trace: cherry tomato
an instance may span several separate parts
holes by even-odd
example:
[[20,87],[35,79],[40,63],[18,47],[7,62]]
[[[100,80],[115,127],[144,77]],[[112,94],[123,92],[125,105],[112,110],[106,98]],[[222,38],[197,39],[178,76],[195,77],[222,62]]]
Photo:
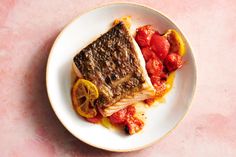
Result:
[[148,104],[150,106],[155,102],[155,98],[150,98],[145,100],[144,99],[144,103]]
[[144,122],[136,117],[131,117],[127,118],[127,119],[125,123],[125,128],[124,128],[127,133],[131,135],[139,131],[143,128],[144,124]]
[[176,70],[182,67],[183,63],[182,58],[181,56],[175,53],[170,53],[172,54],[168,54],[164,62],[165,65],[168,71],[171,72]]
[[163,69],[163,65],[161,61],[157,58],[155,59],[151,59],[147,62],[146,66],[147,72],[151,75],[158,75],[156,76],[160,75]]
[[141,49],[143,56],[146,62],[150,59],[153,58],[157,58],[156,54],[148,47],[145,47]]
[[163,96],[166,92],[166,86],[165,82],[160,82],[160,84],[154,84],[154,87],[156,90],[155,96],[158,98]]
[[153,85],[156,90],[156,96],[158,97],[164,95],[166,88],[166,84],[165,83],[166,81],[161,80],[161,78],[162,77],[158,76],[153,75],[152,77],[151,75],[151,81]]
[[151,25],[146,25],[137,29],[135,39],[139,46],[142,47],[148,46],[150,45],[150,41],[152,37],[152,36],[155,32],[155,31]]
[[120,110],[117,112],[116,112],[109,117],[109,118],[111,122],[111,123],[118,124],[124,123],[126,119],[127,108]]
[[[161,81],[167,81],[168,75],[166,72],[162,72],[161,76],[160,74]],[[163,69],[163,71],[164,71],[164,70]]]
[[101,121],[102,117],[102,115],[98,113],[95,117],[91,118],[86,118],[86,120],[92,123],[99,123]]
[[134,116],[134,115],[136,112],[136,108],[132,105],[131,105],[127,107],[127,112],[126,117],[130,116]]
[[156,85],[160,85],[161,84],[161,80],[160,76],[156,75],[152,75],[151,77],[151,81],[153,85],[156,84]]
[[156,53],[157,57],[159,57],[159,59],[164,60],[167,55],[169,51],[170,45],[167,39],[166,38],[166,37],[158,35],[159,34],[154,34],[151,39],[150,44],[152,50]]

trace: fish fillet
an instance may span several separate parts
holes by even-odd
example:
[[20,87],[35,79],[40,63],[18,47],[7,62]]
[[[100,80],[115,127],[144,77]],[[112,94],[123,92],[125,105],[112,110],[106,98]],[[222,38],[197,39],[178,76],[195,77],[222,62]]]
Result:
[[73,62],[73,68],[75,72],[79,78],[83,78],[90,81],[96,85],[99,92],[99,96],[95,103],[100,113],[104,116],[109,116],[121,109],[122,109],[136,102],[144,100],[151,97],[155,94],[155,90],[148,76],[145,66],[145,62],[140,49],[127,28],[123,22],[121,22],[114,26],[107,32],[83,49],[74,57]]

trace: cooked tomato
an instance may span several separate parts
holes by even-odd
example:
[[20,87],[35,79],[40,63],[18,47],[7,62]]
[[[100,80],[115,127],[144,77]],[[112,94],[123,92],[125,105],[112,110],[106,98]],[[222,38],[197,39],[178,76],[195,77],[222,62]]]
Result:
[[156,75],[156,76],[160,75],[163,69],[163,65],[161,61],[157,58],[155,59],[151,59],[147,62],[146,67],[147,70],[150,75]]
[[156,84],[156,85],[160,85],[161,83],[161,77],[157,75],[152,75],[151,77],[151,81],[153,85]]
[[[161,81],[167,81],[168,75],[166,72],[162,72],[162,74],[160,76]],[[164,70],[163,69],[163,71],[164,71]]]
[[110,123],[119,124],[124,123],[126,119],[127,109],[127,108],[120,110],[117,112],[116,112],[109,117],[109,120],[112,122]]
[[[164,94],[166,87],[166,83],[165,85],[166,80],[162,80],[161,76],[152,75],[151,77],[151,81],[153,85],[156,90],[156,96],[158,97],[163,95]],[[149,101],[151,101],[150,99]]]
[[126,114],[127,118],[129,116],[134,116],[134,115],[136,112],[136,108],[132,105],[131,105],[127,107],[127,116]]
[[148,104],[150,106],[155,102],[155,98],[150,98],[145,100],[144,99],[144,103]]
[[97,114],[95,117],[91,118],[86,118],[86,120],[92,123],[99,123],[101,121],[102,117],[102,115],[101,114]]
[[171,72],[177,70],[177,69],[182,67],[183,63],[182,58],[181,56],[175,53],[170,53],[172,54],[168,54],[164,62],[165,65],[168,71]]
[[169,29],[163,36],[165,36],[169,42],[170,44],[169,54],[170,53],[176,53],[180,55],[181,56],[183,56],[185,54],[186,50],[183,38],[182,37],[177,31],[173,29]]
[[155,84],[153,85],[156,90],[156,94],[155,94],[157,98],[162,97],[166,92],[166,83],[164,82],[160,82],[160,84]]
[[152,37],[152,36],[155,32],[155,31],[151,25],[146,25],[137,29],[135,39],[139,46],[142,47],[148,46],[150,45],[150,41]]
[[143,127],[144,126],[144,122],[136,117],[131,117],[127,118],[127,119],[125,123],[125,128],[124,128],[126,132],[130,134],[131,135],[135,133],[140,131]]
[[156,54],[148,47],[145,47],[141,49],[143,56],[146,62],[150,59],[152,59],[157,58]]
[[166,37],[158,35],[159,34],[154,34],[151,39],[150,44],[152,50],[156,53],[157,57],[159,57],[159,59],[164,60],[167,55],[169,51],[170,45],[167,39],[166,38]]

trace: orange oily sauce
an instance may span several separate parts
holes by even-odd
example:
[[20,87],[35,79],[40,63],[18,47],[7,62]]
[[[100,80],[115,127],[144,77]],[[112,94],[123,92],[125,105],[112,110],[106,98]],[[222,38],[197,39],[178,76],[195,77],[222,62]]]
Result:
[[175,72],[171,72],[173,73],[170,73],[165,84],[166,84],[166,88],[163,94],[163,96],[159,97],[156,98],[155,101],[160,103],[164,103],[165,101],[165,100],[164,96],[172,89],[175,77]]
[[146,105],[147,104],[149,106],[151,106],[157,102],[159,103],[157,104],[163,103],[165,102],[165,98],[164,96],[172,89],[174,81],[175,76],[175,72],[171,72],[167,78],[166,82],[164,82],[164,87],[165,87],[164,89],[162,88],[161,87],[159,91],[156,91],[156,95],[154,97],[147,99],[144,101]]

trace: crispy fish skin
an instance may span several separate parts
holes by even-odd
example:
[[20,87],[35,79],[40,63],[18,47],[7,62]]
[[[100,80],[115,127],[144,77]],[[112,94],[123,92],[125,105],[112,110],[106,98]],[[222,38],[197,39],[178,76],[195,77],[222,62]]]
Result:
[[76,73],[78,77],[83,78],[92,82],[97,86],[99,93],[99,97],[95,103],[100,111],[104,116],[108,116],[132,103],[142,100],[146,99],[155,94],[155,91],[148,77],[145,69],[145,65],[141,65],[142,56],[134,43],[135,42],[129,32],[125,26],[123,22],[120,22],[96,40],[83,49],[75,56],[73,60],[74,62],[73,66]]

